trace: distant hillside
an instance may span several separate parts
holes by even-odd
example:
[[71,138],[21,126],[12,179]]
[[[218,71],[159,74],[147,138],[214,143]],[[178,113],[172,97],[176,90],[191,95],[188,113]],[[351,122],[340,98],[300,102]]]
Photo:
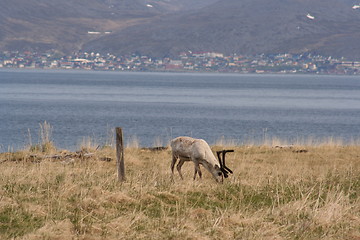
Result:
[[346,0],[157,0],[10,0],[0,0],[0,50],[34,50],[41,51],[53,49],[68,53],[78,50],[123,54],[138,52],[154,56],[176,55],[182,51],[215,51],[227,54],[234,53],[245,54],[297,52],[310,52],[339,57],[360,58],[360,48],[358,43],[360,38],[360,8],[353,7],[358,1]]
[[188,50],[197,51],[216,51],[226,53],[238,53],[249,54],[287,52],[312,52],[325,55],[344,56],[351,58],[360,57],[360,47],[358,43],[360,38],[360,9],[352,9],[356,2],[348,0],[226,0],[222,0],[196,12],[167,16],[149,23],[130,27],[112,35],[88,43],[83,47],[88,50],[97,50],[121,53],[130,53],[136,51],[146,54],[162,56]]
[[[49,49],[55,49],[65,52],[70,52],[81,49],[82,45],[89,41],[95,40],[100,37],[106,32],[117,32],[125,28],[133,25],[142,24],[156,17],[172,12],[185,10],[189,8],[198,8],[213,2],[215,0],[203,0],[201,5],[194,0],[81,0],[10,0],[0,0],[0,50],[34,50],[43,51]],[[89,30],[91,32],[99,32],[102,34],[88,34]]]

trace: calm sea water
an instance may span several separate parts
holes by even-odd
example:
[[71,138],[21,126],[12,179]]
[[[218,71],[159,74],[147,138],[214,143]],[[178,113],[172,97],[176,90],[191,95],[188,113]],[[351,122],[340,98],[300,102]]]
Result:
[[30,137],[33,144],[39,142],[39,124],[47,121],[53,127],[52,138],[58,148],[77,149],[83,139],[89,137],[101,145],[112,139],[111,131],[117,126],[122,126],[127,143],[136,137],[142,146],[152,146],[157,143],[166,145],[169,139],[181,135],[187,135],[206,139],[210,143],[214,143],[222,137],[241,143],[249,141],[261,141],[265,138],[277,137],[290,143],[299,139],[321,139],[332,137],[342,139],[346,142],[360,139],[360,77],[348,76],[284,75],[191,74],[169,73],[129,73],[74,71],[26,70],[0,70],[0,151],[22,148],[30,143]]

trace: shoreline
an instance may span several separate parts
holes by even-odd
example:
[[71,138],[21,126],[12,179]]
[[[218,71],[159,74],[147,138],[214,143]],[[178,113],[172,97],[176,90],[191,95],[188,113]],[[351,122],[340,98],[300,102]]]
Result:
[[222,71],[202,71],[180,70],[152,70],[146,71],[124,70],[102,69],[93,69],[73,68],[69,69],[65,68],[34,68],[26,67],[22,68],[16,67],[18,68],[10,67],[0,67],[0,71],[4,71],[8,70],[13,71],[46,71],[51,72],[49,71],[60,72],[82,72],[87,73],[85,72],[89,72],[97,73],[95,72],[108,73],[133,73],[142,74],[140,73],[147,74],[152,73],[156,74],[159,73],[190,74],[205,74],[214,75],[218,74],[231,75],[256,75],[260,76],[269,75],[284,75],[288,76],[290,75],[299,76],[303,75],[326,76],[352,76],[356,77],[360,75],[360,73],[342,73],[312,72],[244,72]]

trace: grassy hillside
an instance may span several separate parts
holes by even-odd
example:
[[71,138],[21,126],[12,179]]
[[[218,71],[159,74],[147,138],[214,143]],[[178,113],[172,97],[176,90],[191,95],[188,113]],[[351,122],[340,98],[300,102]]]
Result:
[[[131,26],[145,23],[166,13],[181,11],[207,6],[217,0],[204,0],[200,1],[194,0],[98,0],[64,0],[60,1],[54,0],[0,0],[0,51],[11,50],[15,50],[19,51],[28,50],[41,52],[49,50],[57,50],[66,53],[70,53],[80,50],[83,44],[109,34],[104,34],[104,32],[116,32]],[[88,34],[88,31],[103,32],[98,35]]]
[[[360,147],[331,144],[324,144],[315,146],[295,146],[291,148],[276,148],[269,146],[240,146],[232,147],[236,152],[228,155],[228,166],[235,171],[223,184],[217,184],[205,170],[202,180],[192,181],[193,167],[192,163],[185,163],[183,170],[185,180],[181,181],[176,173],[174,183],[170,179],[170,150],[158,151],[143,150],[136,148],[126,148],[125,154],[126,174],[127,182],[121,183],[117,182],[115,152],[113,148],[94,149],[88,148],[76,153],[57,151],[50,147],[17,152],[0,154],[0,239],[205,239],[360,239]],[[214,146],[213,150],[222,149],[222,146]]]
[[[98,39],[90,40],[82,47],[88,51],[100,51],[105,53],[110,52],[120,54],[127,54],[135,52],[140,52],[146,55],[163,57],[170,54],[176,56],[183,51],[211,51],[229,54],[249,54],[300,53],[309,52],[326,56],[347,57],[351,59],[357,59],[360,53],[358,46],[359,28],[360,12],[352,8],[355,2],[348,0],[318,0],[314,1],[302,0],[274,0],[270,1],[258,0],[223,0],[194,12],[188,12],[184,14],[171,14],[142,24],[138,24]],[[306,16],[311,13],[315,18],[311,20]]]
[[[88,41],[93,40],[103,35],[89,35],[87,31],[96,31],[100,32],[113,31],[118,31],[124,28],[141,23],[169,11],[178,5],[173,6],[167,2],[155,1],[134,0],[130,1],[126,0],[65,0],[61,1],[51,0],[11,0],[13,1],[0,0],[0,40],[0,50],[28,50],[41,52],[52,49],[68,53],[81,49],[82,44]],[[147,3],[156,4],[156,7],[151,8],[147,7]]]
[[[358,46],[360,13],[358,9],[352,9],[359,2],[354,0],[274,0],[270,1],[260,0],[156,0],[33,0],[0,0],[0,51],[10,50],[21,51],[27,50],[39,52],[56,50],[67,55],[79,50],[93,52],[111,53],[120,55],[138,53],[155,57],[176,56],[183,51],[213,51],[227,54],[298,53],[309,52],[326,56],[345,57],[358,60],[360,50]],[[100,34],[87,34],[94,31]],[[309,19],[308,14],[315,18]]]

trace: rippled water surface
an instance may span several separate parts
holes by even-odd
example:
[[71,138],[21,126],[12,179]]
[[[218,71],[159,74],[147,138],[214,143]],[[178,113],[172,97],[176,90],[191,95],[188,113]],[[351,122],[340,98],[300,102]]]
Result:
[[164,73],[128,73],[77,71],[23,70],[0,70],[0,151],[6,151],[10,147],[16,149],[38,141],[39,123],[48,122],[53,126],[52,139],[59,148],[77,149],[83,138],[90,137],[101,145],[112,139],[111,131],[117,126],[123,127],[126,142],[136,137],[142,146],[153,146],[156,142],[166,145],[169,139],[181,135],[188,135],[205,139],[213,144],[223,136],[227,139],[233,139],[240,144],[249,141],[261,141],[265,138],[275,137],[291,142],[301,139],[321,139],[332,137],[342,139],[347,142],[360,138],[360,77],[350,76],[282,75],[194,74]]

